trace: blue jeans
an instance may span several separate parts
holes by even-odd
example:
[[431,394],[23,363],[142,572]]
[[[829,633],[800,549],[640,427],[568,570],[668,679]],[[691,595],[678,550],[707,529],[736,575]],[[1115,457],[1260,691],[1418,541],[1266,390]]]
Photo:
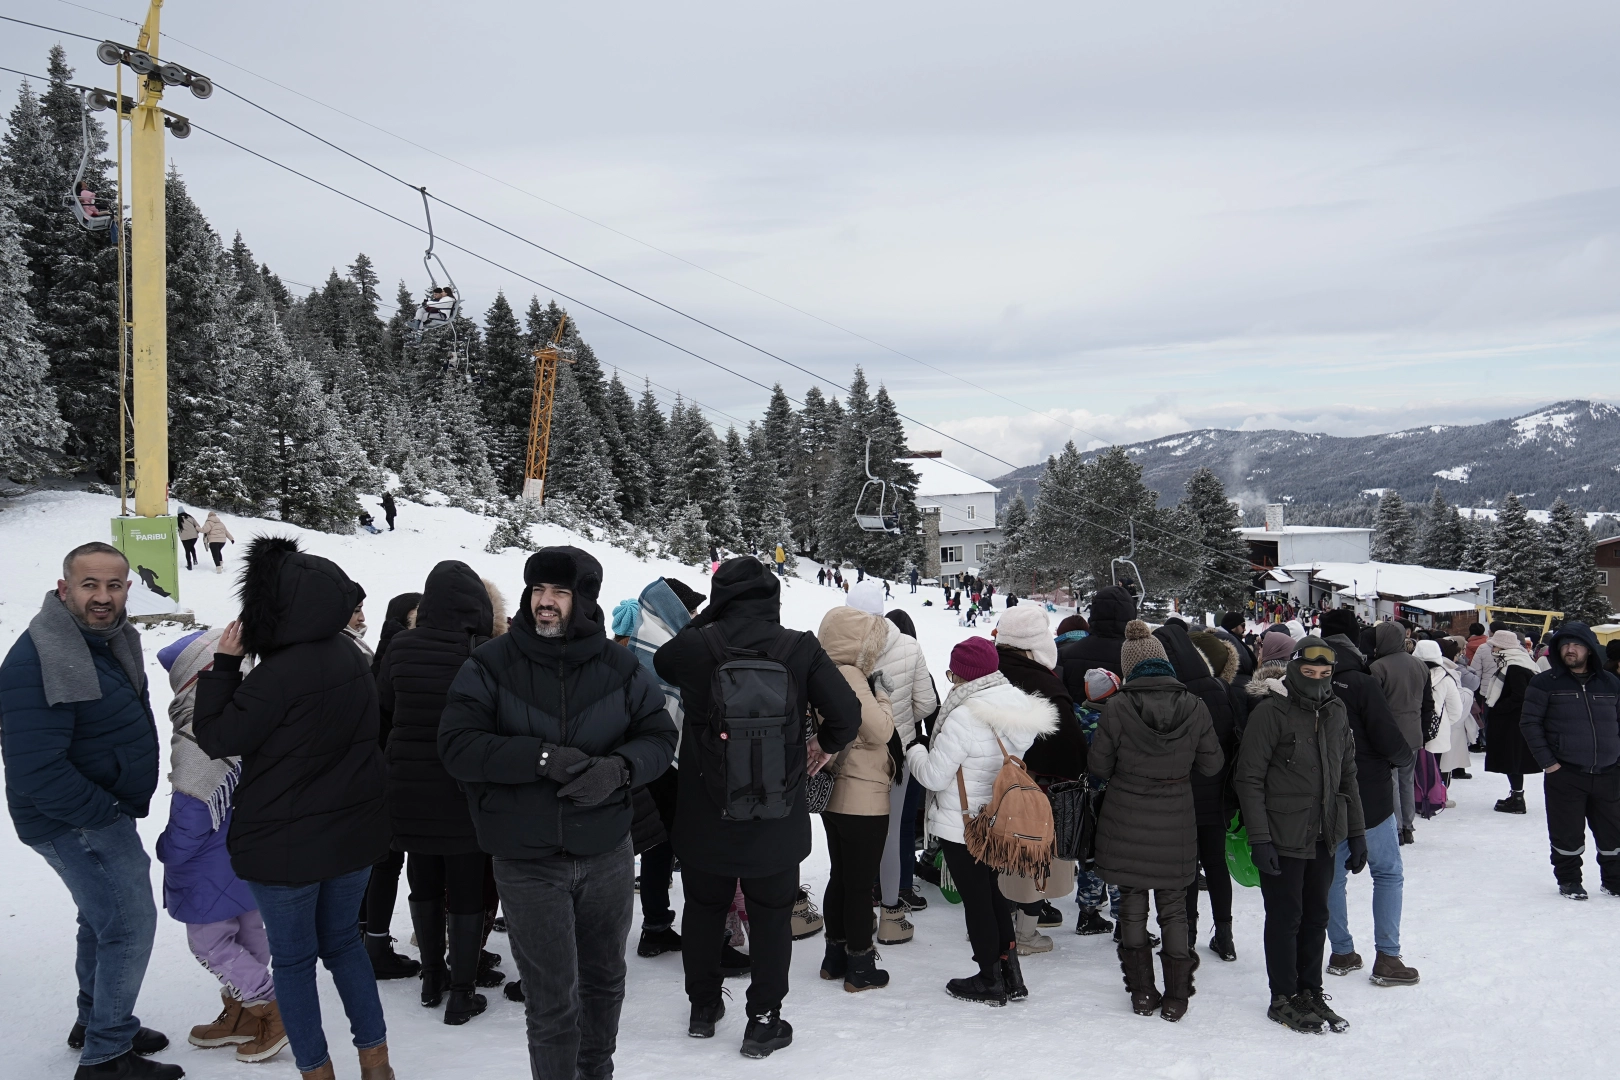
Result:
[[321,1018],[315,971],[316,957],[330,971],[348,1017],[355,1048],[368,1049],[386,1041],[386,1028],[374,971],[358,930],[358,914],[372,868],[366,867],[343,876],[305,886],[280,886],[248,882],[258,904],[269,941],[277,999],[298,1070],[311,1072],[330,1060]]
[[87,1029],[80,1064],[94,1065],[128,1053],[141,1022],[132,1014],[152,951],[157,916],[150,879],[150,862],[131,818],[119,814],[114,823],[98,830],[76,829],[33,847],[62,879],[77,906],[77,1021]]
[[[1373,885],[1372,901],[1376,950],[1397,958],[1400,954],[1400,929],[1404,877],[1398,837],[1398,813],[1393,813],[1382,822],[1367,830],[1368,866]],[[1346,893],[1348,841],[1339,844],[1335,857],[1335,876],[1329,895],[1329,917],[1328,936],[1335,954],[1347,954],[1354,951],[1353,939],[1349,930]]]

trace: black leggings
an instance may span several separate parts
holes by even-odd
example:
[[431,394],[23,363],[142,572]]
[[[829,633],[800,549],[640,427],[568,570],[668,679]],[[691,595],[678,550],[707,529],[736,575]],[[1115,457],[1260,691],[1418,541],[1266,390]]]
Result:
[[374,865],[365,896],[363,915],[367,932],[381,936],[389,933],[397,896],[398,881],[404,865],[404,852],[392,851]]
[[1510,792],[1522,792],[1524,789],[1524,773],[1508,773],[1506,776],[1510,783]]
[[209,542],[208,546],[213,558],[214,565],[217,567],[222,565],[222,551],[224,546],[224,542]]
[[442,855],[410,852],[406,871],[410,889],[410,900],[415,903],[439,901],[445,903],[447,912],[453,915],[483,914],[485,910],[485,865],[489,857],[481,852],[461,853]]
[[999,872],[972,858],[963,844],[942,840],[941,848],[953,882],[961,897],[964,915],[975,962],[984,970],[996,964],[1014,945],[1012,905],[999,890]]
[[828,940],[844,942],[850,953],[863,953],[871,950],[873,933],[872,884],[877,876],[888,828],[888,816],[862,816],[825,812],[821,815],[828,842],[830,867],[829,881],[824,895],[823,910]]
[[198,562],[198,558],[196,550],[197,538],[193,538],[181,541],[185,552],[186,562],[186,568],[189,570]]
[[[1225,856],[1226,827],[1218,820],[1200,820],[1197,825],[1197,842],[1198,860],[1205,873],[1213,919],[1217,922],[1230,922],[1232,918],[1233,887]],[[1186,911],[1189,924],[1196,923],[1198,918],[1198,887],[1196,881],[1187,889]]]

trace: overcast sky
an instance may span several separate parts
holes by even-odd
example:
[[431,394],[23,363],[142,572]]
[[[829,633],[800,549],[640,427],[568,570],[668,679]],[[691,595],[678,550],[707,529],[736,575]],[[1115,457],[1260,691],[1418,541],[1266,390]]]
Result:
[[[479,0],[446,3],[286,0],[272,6],[174,0],[164,8],[165,56],[203,72],[415,183],[839,383],[858,362],[915,417],[1021,466],[1076,441],[1132,441],[1197,426],[1286,427],[1349,434],[1494,418],[1569,396],[1620,398],[1620,64],[1620,3],[1545,0],[1309,5],[1295,2],[1057,3],[593,3],[561,6]],[[421,236],[199,134],[168,149],[210,219],[291,280],[315,284],[365,250],[386,280],[422,287]],[[442,236],[799,398],[811,378],[446,210],[437,218]],[[169,103],[200,123],[416,222],[418,196],[221,93],[202,103],[180,92]],[[746,419],[762,410],[764,391],[577,307],[579,324],[603,361]],[[130,43],[135,28],[56,0],[0,0],[0,11]],[[443,253],[474,314],[502,288],[518,307],[540,288],[465,255]],[[51,35],[10,25],[0,35],[0,64],[38,71]],[[266,76],[531,193],[523,194],[229,66]],[[992,477],[1007,467],[916,429],[913,439]],[[82,80],[111,85],[89,41],[64,40]],[[90,6],[139,20],[143,5],[90,0]]]

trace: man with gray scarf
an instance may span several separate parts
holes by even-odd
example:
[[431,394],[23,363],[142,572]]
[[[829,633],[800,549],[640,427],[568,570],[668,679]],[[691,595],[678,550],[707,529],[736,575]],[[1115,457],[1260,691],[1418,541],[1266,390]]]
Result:
[[20,839],[40,854],[65,883],[77,907],[77,1020],[67,1042],[82,1051],[75,1077],[151,1078],[175,1080],[184,1070],[137,1056],[161,1051],[169,1042],[163,1034],[142,1028],[133,1011],[151,953],[156,920],[148,857],[137,833],[134,819],[146,816],[159,774],[159,739],[149,703],[139,634],[125,618],[130,566],[121,553],[104,542],[77,547],[64,559],[62,579],[0,665],[0,754],[3,758],[8,807]]

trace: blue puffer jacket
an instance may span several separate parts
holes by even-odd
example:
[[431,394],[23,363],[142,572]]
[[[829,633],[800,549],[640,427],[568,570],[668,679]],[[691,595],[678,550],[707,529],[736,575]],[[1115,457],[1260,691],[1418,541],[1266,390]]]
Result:
[[[1548,658],[1552,668],[1529,679],[1520,720],[1524,740],[1536,762],[1543,770],[1557,763],[1584,772],[1596,772],[1620,763],[1620,677],[1601,669],[1604,652],[1586,624],[1574,621],[1566,623],[1552,636]],[[1584,681],[1569,672],[1560,655],[1561,643],[1572,639],[1585,644],[1590,651],[1588,667],[1593,673]]]
[[169,822],[156,844],[157,859],[164,864],[163,892],[164,906],[172,918],[184,923],[203,924],[227,920],[258,908],[249,887],[234,873],[226,844],[232,812],[228,811],[215,831],[207,804],[178,790],[172,794]]
[[102,693],[100,700],[47,705],[39,656],[29,632],[23,632],[0,667],[0,750],[3,754],[8,806],[20,840],[29,845],[46,842],[74,829],[100,829],[113,823],[119,813],[135,818],[145,817],[159,778],[159,747],[157,733],[147,697],[136,692],[107,642],[87,637]]

